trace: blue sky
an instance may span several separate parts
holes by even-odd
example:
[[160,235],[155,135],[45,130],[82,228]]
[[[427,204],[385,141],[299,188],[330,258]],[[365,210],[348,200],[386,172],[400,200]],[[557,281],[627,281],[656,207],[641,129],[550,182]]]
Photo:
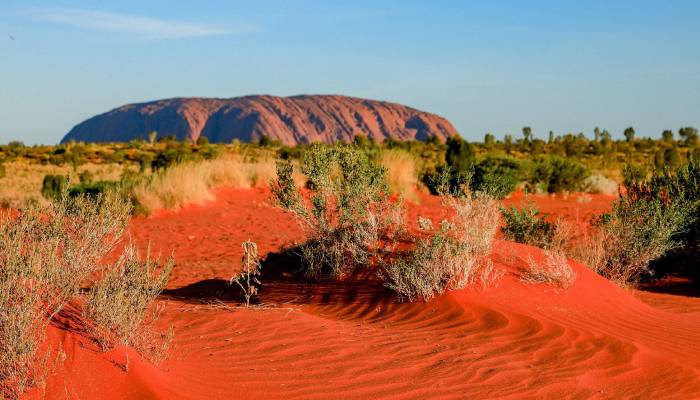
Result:
[[119,2],[4,0],[0,12],[0,143],[18,139],[28,143],[56,143],[75,123],[123,104],[179,96],[233,97],[250,94],[343,94],[398,102],[447,117],[466,138],[479,141],[487,131],[501,137],[507,133],[519,135],[521,126],[531,125],[535,136],[546,137],[546,132],[591,132],[596,125],[609,130],[619,138],[624,127],[634,125],[639,135],[658,136],[663,129],[692,125],[700,127],[700,1],[351,1],[165,1],[123,0]]

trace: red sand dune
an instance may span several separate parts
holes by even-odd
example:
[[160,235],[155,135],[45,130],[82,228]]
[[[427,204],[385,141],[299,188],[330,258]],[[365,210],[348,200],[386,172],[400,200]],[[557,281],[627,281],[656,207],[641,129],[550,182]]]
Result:
[[[569,290],[559,291],[550,286],[522,284],[514,274],[506,274],[497,287],[453,291],[429,303],[401,304],[373,282],[311,284],[275,283],[265,286],[260,299],[267,307],[260,309],[237,308],[233,303],[202,301],[203,294],[216,294],[225,299],[226,281],[239,267],[240,243],[249,238],[258,243],[262,253],[277,250],[281,245],[301,238],[301,232],[290,217],[270,206],[265,191],[222,190],[214,203],[191,206],[132,221],[132,238],[141,244],[151,241],[154,250],[165,253],[172,248],[177,262],[169,288],[181,296],[160,300],[167,306],[161,324],[175,326],[176,336],[171,358],[156,367],[141,361],[132,350],[121,348],[102,355],[87,339],[63,329],[51,328],[52,342],[60,341],[67,353],[66,367],[51,375],[46,392],[34,391],[31,397],[89,399],[161,398],[166,399],[235,399],[296,398],[300,399],[445,398],[700,398],[700,299],[644,293],[640,302],[635,291],[622,290],[576,263],[577,280]],[[588,203],[534,196],[541,210],[572,216],[597,212],[608,208],[610,199],[596,196]],[[494,250],[495,265],[512,273],[528,254],[539,255],[539,249],[498,240]],[[421,206],[411,206],[411,218],[420,213],[440,218],[436,200],[425,196]],[[655,307],[648,304],[674,303],[674,307]],[[128,354],[128,373],[123,369]]]

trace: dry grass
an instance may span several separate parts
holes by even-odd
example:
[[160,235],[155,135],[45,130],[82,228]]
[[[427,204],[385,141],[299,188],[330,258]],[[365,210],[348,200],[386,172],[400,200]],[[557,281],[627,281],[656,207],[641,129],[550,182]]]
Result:
[[13,398],[19,396],[26,388],[36,385],[43,369],[41,361],[49,353],[40,351],[47,324],[66,302],[78,295],[82,283],[96,271],[99,260],[110,251],[120,238],[125,228],[131,206],[116,195],[109,194],[92,201],[82,197],[72,200],[63,197],[58,201],[45,206],[34,205],[18,213],[0,212],[0,392],[4,397]]
[[242,264],[242,271],[230,279],[230,284],[234,283],[238,284],[246,300],[246,307],[250,307],[250,299],[257,295],[261,283],[258,278],[261,274],[261,264],[258,259],[258,253],[257,244],[248,240],[241,245],[244,251],[241,262]]
[[416,191],[419,184],[416,169],[416,161],[413,155],[403,150],[387,150],[382,153],[381,164],[387,169],[388,173],[387,178],[391,192],[399,195],[417,202],[418,198]]
[[118,180],[124,172],[125,168],[131,171],[138,171],[137,165],[122,166],[115,164],[86,164],[75,170],[69,166],[42,165],[37,163],[31,163],[24,160],[4,163],[6,170],[6,176],[0,179],[0,207],[19,208],[29,201],[36,202],[44,205],[48,203],[41,195],[42,181],[47,174],[68,176],[72,182],[79,182],[78,174],[88,170],[96,180]]
[[218,187],[243,188],[266,187],[272,179],[276,178],[276,169],[274,160],[270,158],[255,160],[249,160],[240,155],[231,155],[218,159],[177,165],[155,175],[139,184],[134,189],[134,194],[139,203],[149,212],[159,209],[177,208],[189,203],[197,203],[213,199],[212,189]]
[[548,284],[563,289],[569,288],[574,282],[576,278],[576,274],[569,264],[566,255],[557,251],[543,250],[545,259],[543,263],[535,260],[532,256],[528,256],[526,263],[526,267],[520,269],[520,280],[529,284]]
[[[412,301],[419,299],[426,301],[450,289],[459,289],[479,282],[483,286],[495,283],[501,274],[495,270],[489,257],[499,224],[500,212],[496,201],[483,195],[470,199],[448,199],[447,203],[455,212],[455,216],[449,221],[443,221],[438,231],[427,237],[419,240],[414,248],[392,260],[384,266],[383,276],[387,287],[395,291],[400,298]],[[430,225],[423,218],[422,224],[425,228]]]
[[114,266],[108,269],[103,278],[95,282],[90,290],[83,308],[83,315],[88,322],[88,331],[105,351],[117,345],[130,345],[149,358],[161,358],[167,350],[169,334],[160,334],[153,329],[153,324],[159,315],[161,310],[150,305],[164,289],[173,266],[173,260],[169,259],[161,266],[150,259],[150,254],[147,254],[145,260],[140,260],[135,246],[129,244]]
[[581,188],[583,192],[587,193],[598,194],[602,194],[613,195],[618,193],[618,188],[619,186],[617,182],[611,179],[599,174],[592,174],[583,181]]

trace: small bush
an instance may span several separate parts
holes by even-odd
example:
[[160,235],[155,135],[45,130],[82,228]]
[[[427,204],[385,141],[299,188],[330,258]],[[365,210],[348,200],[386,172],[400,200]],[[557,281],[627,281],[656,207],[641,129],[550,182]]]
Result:
[[151,304],[158,296],[166,285],[173,266],[172,257],[161,267],[158,263],[151,260],[148,252],[144,261],[139,259],[135,246],[129,244],[114,266],[107,270],[103,278],[95,282],[89,292],[83,310],[83,315],[89,322],[88,331],[105,350],[121,344],[132,346],[144,354],[158,358],[167,348],[167,339],[163,345],[156,340],[167,336],[159,334],[153,330],[152,325],[160,312],[151,308]]
[[249,240],[242,244],[244,252],[241,263],[242,265],[242,271],[237,275],[231,278],[230,284],[234,283],[238,284],[245,298],[247,308],[250,304],[250,299],[257,295],[261,283],[257,277],[261,275],[261,265],[258,259],[258,254],[257,245]]
[[310,194],[310,202],[305,202],[292,177],[293,167],[289,160],[280,160],[277,165],[277,180],[272,183],[273,198],[277,205],[294,213],[308,232],[309,240],[301,246],[303,274],[308,278],[317,279],[325,277],[340,278],[350,275],[358,269],[367,267],[377,241],[387,233],[392,224],[391,206],[388,201],[388,187],[386,177],[386,169],[371,159],[368,154],[355,146],[326,146],[321,144],[309,146],[302,161],[302,171],[308,180],[307,184]]
[[515,159],[494,157],[490,157],[478,163],[475,167],[470,186],[473,191],[480,191],[488,194],[498,199],[502,199],[515,190],[518,183],[518,178],[519,164]]
[[[448,198],[448,204],[455,212],[455,217],[450,221],[443,221],[438,231],[426,237],[420,238],[412,249],[395,257],[384,266],[382,275],[385,281],[385,286],[397,293],[401,299],[426,301],[449,290],[463,288],[478,281],[485,285],[494,280],[493,264],[488,260],[498,225],[498,209],[495,201],[485,196],[481,195],[474,198]],[[422,226],[429,227],[433,223],[427,223],[423,219]]]
[[49,199],[57,199],[66,189],[68,185],[67,177],[60,175],[46,175],[43,180],[42,185],[41,193],[44,198]]
[[588,169],[582,164],[573,160],[566,158],[553,156],[549,157],[540,157],[535,159],[533,172],[529,182],[534,185],[539,189],[546,192],[553,193],[565,191],[578,191],[584,179],[588,177],[589,173]]
[[597,232],[594,233],[596,240],[602,242],[602,250],[595,252],[595,256],[587,260],[589,267],[605,277],[623,285],[634,285],[650,273],[649,264],[682,244],[675,238],[683,232],[689,217],[689,209],[681,204],[667,204],[657,199],[642,199],[632,200],[623,196],[615,204],[611,213],[603,215],[596,223]]
[[576,274],[570,266],[566,257],[563,253],[556,251],[550,251],[544,250],[545,259],[544,263],[539,262],[530,256],[526,259],[526,267],[520,269],[520,277],[521,281],[531,284],[547,284],[555,286],[562,289],[567,289],[573,284],[576,278]]
[[6,168],[2,162],[0,162],[0,179],[4,178],[6,175]]
[[57,200],[42,208],[32,204],[17,214],[0,213],[0,392],[4,397],[15,398],[30,386],[36,385],[44,368],[41,362],[45,357],[40,354],[39,347],[43,340],[46,327],[54,314],[60,311],[64,304],[77,296],[82,285],[96,270],[99,262],[114,246],[120,239],[125,229],[129,213],[129,205],[117,196],[109,193],[92,200],[82,196],[71,200],[64,191]]
[[545,219],[544,216],[540,216],[536,207],[530,203],[520,211],[513,206],[509,208],[501,207],[501,213],[504,219],[504,225],[502,229],[503,234],[510,240],[521,243],[547,248],[552,245],[556,230],[555,225]]

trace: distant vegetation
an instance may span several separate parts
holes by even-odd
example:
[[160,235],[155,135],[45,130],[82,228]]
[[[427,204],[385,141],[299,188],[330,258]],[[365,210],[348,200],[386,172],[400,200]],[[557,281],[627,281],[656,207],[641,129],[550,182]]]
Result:
[[[615,193],[614,181],[623,182],[622,169],[626,165],[647,174],[656,169],[677,168],[694,156],[700,156],[700,142],[697,129],[690,127],[680,128],[676,136],[671,130],[664,131],[661,139],[638,138],[633,128],[626,128],[624,140],[613,140],[609,132],[596,128],[591,137],[580,134],[556,135],[551,131],[547,140],[534,138],[531,129],[525,127],[518,139],[506,134],[501,140],[490,134],[485,135],[483,142],[470,143],[456,137],[443,144],[433,138],[423,141],[397,141],[389,139],[380,144],[358,135],[353,143],[371,157],[402,165],[390,171],[392,191],[410,195],[401,185],[420,185],[436,194],[437,178],[448,172],[448,184],[451,190],[464,189],[487,192],[497,198],[503,198],[518,187],[531,192],[551,192],[582,191]],[[70,143],[54,146],[25,146],[19,141],[0,146],[0,179],[7,180],[0,192],[0,205],[17,205],[17,198],[27,199],[27,184],[33,169],[52,171],[33,180],[41,182],[30,192],[50,199],[63,184],[70,184],[72,194],[85,193],[93,195],[113,186],[137,187],[141,181],[153,179],[176,165],[215,159],[225,155],[234,155],[245,164],[280,157],[299,161],[311,146],[285,147],[265,136],[257,143],[210,144],[204,136],[195,143],[178,141],[171,137],[153,132],[147,140],[108,144]]]

